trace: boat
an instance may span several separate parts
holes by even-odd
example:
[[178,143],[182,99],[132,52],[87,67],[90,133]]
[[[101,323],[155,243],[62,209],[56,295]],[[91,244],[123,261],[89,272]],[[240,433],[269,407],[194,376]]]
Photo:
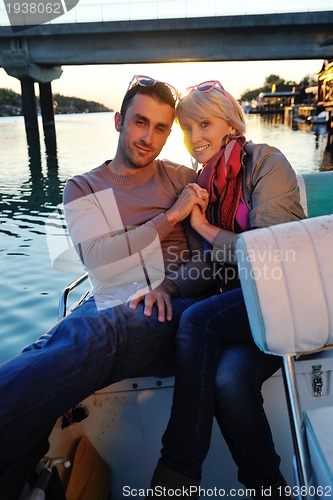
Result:
[[327,120],[327,116],[326,111],[322,111],[317,115],[311,115],[306,118],[307,123],[316,124],[326,124]]
[[[50,448],[43,463],[49,467],[52,459],[65,491],[67,500],[120,500],[124,498],[144,498],[150,485],[150,480],[160,452],[161,438],[169,418],[174,382],[173,377],[165,378],[148,377],[123,380],[94,393],[58,420],[50,436]],[[281,469],[290,487],[289,494],[296,499],[320,499],[333,496],[333,443],[331,430],[333,422],[333,352],[324,345],[316,346],[314,353],[283,351],[284,361],[283,368],[265,382],[263,389],[264,405],[271,427],[277,451],[281,458]],[[237,479],[237,470],[219,430],[214,423],[210,450],[203,467],[203,477],[200,493],[202,499],[229,497],[244,499],[251,498],[253,492],[247,490]],[[323,241],[322,256],[331,251],[326,245],[333,232],[326,229],[333,224],[333,172],[298,175],[301,202],[309,218],[305,220],[304,234],[311,234],[313,225]],[[263,347],[266,341],[266,323],[271,320],[272,309],[264,312],[265,297],[261,297],[260,286],[250,279],[243,283],[248,289],[244,295],[251,314],[250,319],[256,342]],[[87,276],[86,272],[63,291],[60,302],[60,316],[67,316],[77,304],[86,298],[86,292],[70,306],[70,297],[80,287],[85,288]],[[333,289],[333,269],[331,263],[321,268],[313,255],[314,246],[308,245],[308,251],[311,257],[302,264],[316,266],[321,272],[326,269],[324,276],[317,273],[317,287],[323,283],[331,289],[321,293],[319,306]],[[268,236],[260,230],[245,232],[242,244],[244,258],[243,267],[249,266],[250,260],[246,258],[246,247],[259,247]],[[273,227],[275,231],[273,241],[289,241],[295,231],[295,222]],[[318,412],[322,412],[319,417],[319,427],[327,433],[324,437],[324,445],[328,448],[323,451],[322,441],[309,431]],[[297,295],[301,292],[288,273],[288,283],[291,301],[300,301]],[[326,304],[333,319],[331,297]],[[287,308],[290,316],[288,301],[280,306]],[[261,303],[253,304],[254,295]],[[245,238],[250,237],[258,239],[254,242]],[[330,331],[332,341],[333,329],[332,324]],[[264,495],[270,497],[269,490]],[[301,240],[297,235],[295,242]],[[308,283],[309,290],[313,284]]]

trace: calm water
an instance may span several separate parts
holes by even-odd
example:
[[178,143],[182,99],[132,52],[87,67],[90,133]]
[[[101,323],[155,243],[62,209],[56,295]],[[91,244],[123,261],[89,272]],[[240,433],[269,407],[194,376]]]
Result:
[[[96,114],[56,116],[56,154],[53,148],[46,150],[42,136],[40,149],[33,147],[28,148],[22,117],[0,118],[0,149],[1,153],[0,174],[1,207],[0,224],[0,261],[1,283],[0,318],[0,363],[16,354],[26,345],[33,341],[50,327],[57,319],[59,295],[61,291],[76,275],[59,272],[53,269],[49,257],[45,233],[45,221],[60,202],[65,181],[74,174],[86,171],[100,164],[114,154],[118,136],[113,127],[113,113]],[[266,121],[255,115],[247,115],[248,127],[247,138],[257,142],[266,142],[281,149],[288,158],[297,172],[301,173],[333,169],[333,156],[325,150],[327,137],[324,126],[314,129],[306,125],[299,125],[298,130],[292,130],[289,126],[272,120]],[[175,128],[161,156],[191,166],[190,158],[183,145],[180,131]]]

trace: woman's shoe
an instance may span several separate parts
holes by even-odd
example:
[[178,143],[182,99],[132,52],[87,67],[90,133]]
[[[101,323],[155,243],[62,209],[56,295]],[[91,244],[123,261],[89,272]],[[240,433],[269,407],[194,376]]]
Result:
[[[146,499],[177,498],[188,498],[199,499],[199,493],[200,480],[196,480],[182,475],[166,466],[160,459],[153,474],[149,494],[147,491]],[[177,494],[175,493],[177,489]]]
[[264,498],[266,500],[291,500],[292,498],[291,496],[286,494],[286,487],[288,486],[286,481],[280,471],[279,474],[275,482],[271,485],[267,487],[263,487],[259,489],[255,489],[255,495],[253,496],[253,500]]

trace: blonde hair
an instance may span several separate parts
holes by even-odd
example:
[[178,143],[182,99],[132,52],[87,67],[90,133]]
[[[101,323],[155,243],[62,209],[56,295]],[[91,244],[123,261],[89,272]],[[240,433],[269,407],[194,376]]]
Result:
[[244,135],[246,129],[246,125],[243,111],[239,103],[232,95],[228,93],[228,99],[224,94],[225,91],[216,86],[208,92],[203,92],[196,89],[181,100],[178,104],[176,110],[176,119],[178,123],[182,121],[182,117],[197,121],[200,120],[205,113],[214,115],[226,121],[230,126],[236,130],[235,136],[239,137]]

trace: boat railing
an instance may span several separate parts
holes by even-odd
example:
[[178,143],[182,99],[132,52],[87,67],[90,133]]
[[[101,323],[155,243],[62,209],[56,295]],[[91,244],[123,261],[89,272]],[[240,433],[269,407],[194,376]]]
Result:
[[86,290],[79,299],[74,302],[69,311],[68,301],[70,294],[75,290],[83,283],[88,279],[90,273],[86,272],[74,280],[67,286],[63,290],[61,294],[59,302],[58,315],[58,319],[64,318],[70,312],[75,308],[85,301],[89,294],[91,290]]

